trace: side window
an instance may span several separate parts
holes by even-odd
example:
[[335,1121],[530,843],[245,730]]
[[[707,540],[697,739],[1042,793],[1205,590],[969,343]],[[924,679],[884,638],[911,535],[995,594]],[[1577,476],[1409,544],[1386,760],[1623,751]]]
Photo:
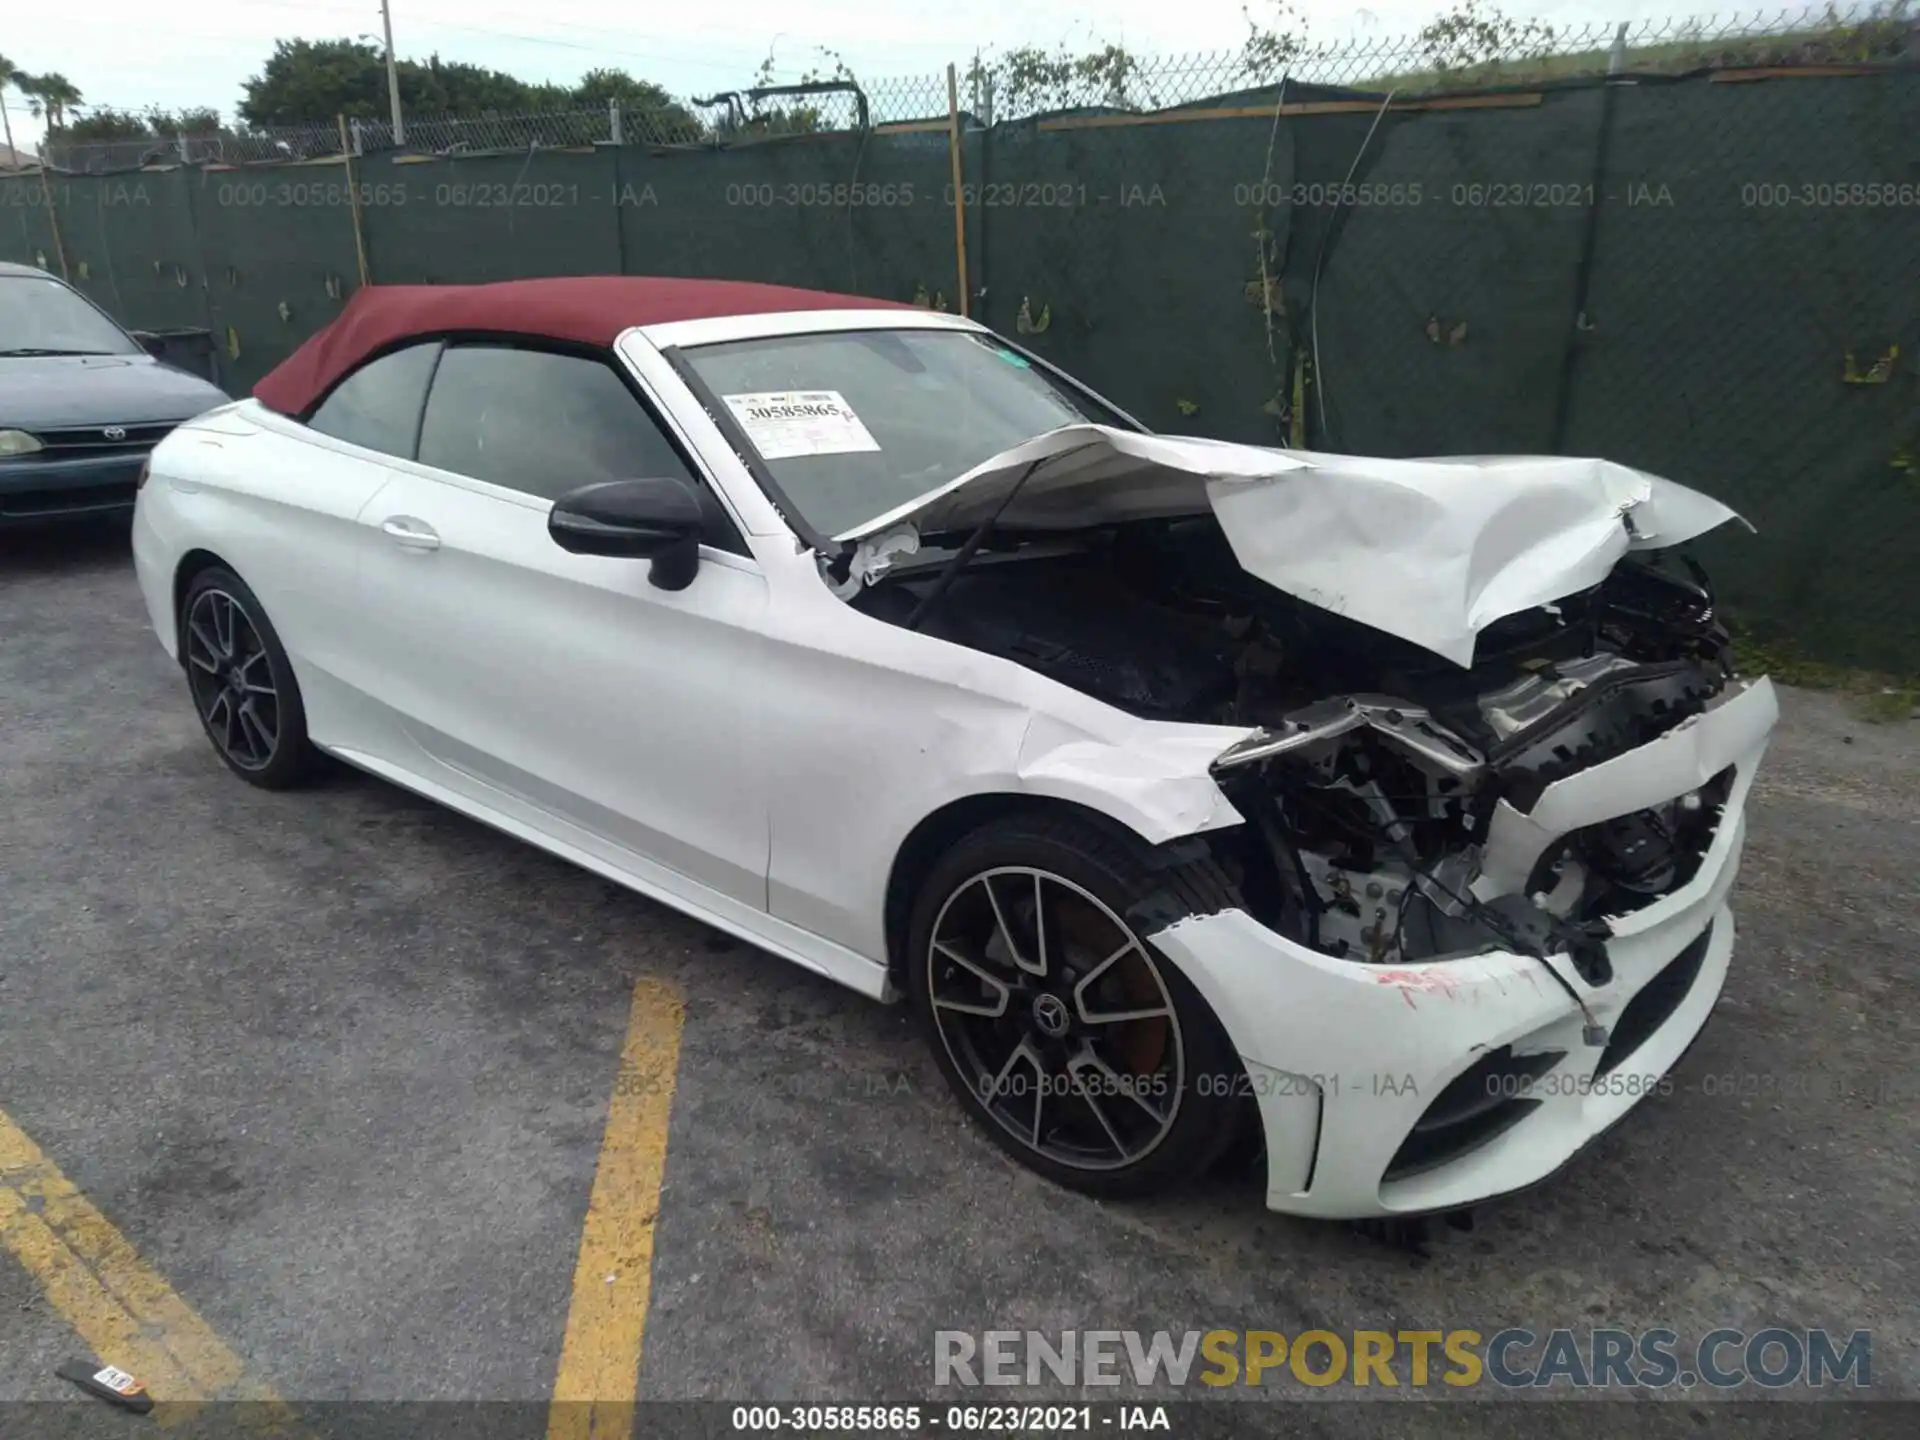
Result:
[[694,487],[707,517],[706,544],[744,554],[748,550],[716,498],[692,470],[670,438],[608,363],[584,356],[501,345],[455,343],[441,359],[427,402],[418,455],[418,462],[552,500],[582,486],[604,480],[675,477]]
[[370,361],[338,384],[307,419],[308,427],[327,435],[398,457],[411,459],[428,386],[441,345],[436,341],[408,346]]
[[676,451],[617,375],[604,363],[579,356],[525,349],[475,345],[452,347],[444,358],[428,402],[418,461],[550,500],[594,481],[669,476],[692,479]]

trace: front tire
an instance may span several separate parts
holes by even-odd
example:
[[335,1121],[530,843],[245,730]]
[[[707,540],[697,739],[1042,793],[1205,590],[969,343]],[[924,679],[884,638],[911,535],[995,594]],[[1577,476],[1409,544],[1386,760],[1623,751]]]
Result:
[[995,820],[969,833],[934,866],[916,896],[908,931],[907,989],[940,1068],[962,1105],[994,1141],[1025,1165],[1055,1182],[1101,1197],[1137,1196],[1164,1190],[1207,1171],[1237,1134],[1240,1064],[1218,1021],[1177,967],[1141,938],[1182,913],[1209,913],[1236,903],[1229,879],[1208,859],[1169,862],[1130,832],[1073,814],[1038,812]]
[[237,575],[217,565],[196,573],[183,596],[180,615],[180,652],[195,709],[207,736],[228,768],[252,785],[277,790],[296,785],[311,775],[315,754],[307,735],[303,703],[287,654],[256,596]]

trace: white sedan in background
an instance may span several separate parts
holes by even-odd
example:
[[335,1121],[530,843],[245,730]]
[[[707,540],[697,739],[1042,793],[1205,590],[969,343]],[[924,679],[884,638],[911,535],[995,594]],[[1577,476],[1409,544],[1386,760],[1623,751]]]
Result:
[[1706,1022],[1729,968],[1744,801],[1777,713],[1768,681],[1735,676],[1703,577],[1665,549],[1734,517],[1698,492],[1606,462],[1546,457],[1386,461],[1159,437],[1047,364],[968,320],[887,303],[758,285],[633,277],[368,289],[245,399],[180,427],[156,449],[138,495],[134,555],[150,615],[222,760],[254,785],[291,786],[323,751],[542,847],[875,998],[910,1002],[955,1093],[986,1134],[1037,1172],[1098,1195],[1140,1194],[1203,1174],[1240,1135],[1262,1141],[1269,1206],[1309,1216],[1382,1218],[1454,1210],[1545,1178],[1654,1089]]

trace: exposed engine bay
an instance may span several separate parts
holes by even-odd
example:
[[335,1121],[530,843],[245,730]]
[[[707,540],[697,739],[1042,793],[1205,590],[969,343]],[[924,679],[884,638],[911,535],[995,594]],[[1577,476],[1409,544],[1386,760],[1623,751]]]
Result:
[[1210,839],[1262,921],[1329,955],[1384,965],[1503,947],[1531,954],[1568,953],[1591,984],[1605,981],[1607,921],[1669,893],[1697,871],[1729,795],[1731,771],[1673,801],[1570,834],[1544,852],[1523,884],[1495,883],[1480,864],[1490,821],[1501,802],[1525,813],[1551,783],[1644,744],[1709,706],[1733,681],[1728,642],[1703,573],[1667,551],[1623,559],[1600,585],[1488,625],[1471,668],[1278,591],[1244,572],[1212,516],[1082,531],[1035,544],[1004,536],[959,568],[927,563],[898,570],[848,598],[865,613],[1015,662],[1131,713],[1155,719],[1260,728],[1215,764],[1219,783],[1249,823]]

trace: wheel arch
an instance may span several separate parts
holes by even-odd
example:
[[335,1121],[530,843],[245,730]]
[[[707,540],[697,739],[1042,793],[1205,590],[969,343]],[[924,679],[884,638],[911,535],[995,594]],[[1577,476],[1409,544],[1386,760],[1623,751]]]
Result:
[[232,566],[216,553],[202,548],[194,548],[184,553],[176,565],[172,582],[170,612],[175,632],[176,656],[179,664],[184,668],[187,664],[187,652],[183,630],[184,622],[183,608],[187,591],[197,576],[208,569],[223,568],[237,575]]
[[[1238,880],[1219,846],[1221,831],[1205,831],[1155,843],[1119,817],[1084,803],[1021,792],[986,792],[954,800],[924,818],[901,847],[890,879],[887,900],[888,960],[892,985],[905,992],[923,1024],[933,1026],[925,985],[908,952],[909,932],[921,893],[953,846],[981,827],[1014,820],[1014,841],[1066,843],[1076,856],[1111,873],[1123,899],[1101,895],[1098,888],[1086,892],[1144,941],[1162,920],[1241,908]],[[1155,951],[1151,957],[1179,1010],[1183,1039],[1196,1045],[1194,1063],[1232,1077],[1235,1083],[1212,1090],[1218,1113],[1207,1144],[1187,1154],[1192,1166],[1181,1175],[1203,1175],[1224,1160],[1251,1168],[1262,1158],[1258,1109],[1244,1080],[1244,1062],[1214,1001],[1174,957]],[[959,1062],[941,1058],[940,1040],[929,1033],[942,1069]],[[970,1091],[964,1083],[956,1085],[964,1104]],[[987,1135],[1004,1144],[990,1125]]]
[[[1150,837],[1105,810],[1065,797],[1017,791],[977,792],[948,801],[922,818],[896,850],[885,892],[883,916],[888,974],[894,990],[904,986],[908,927],[918,889],[940,857],[964,836],[987,823],[1014,815],[1070,816],[1138,843],[1153,843]],[[1204,835],[1188,835],[1156,846],[1175,861],[1209,853],[1210,843]]]

